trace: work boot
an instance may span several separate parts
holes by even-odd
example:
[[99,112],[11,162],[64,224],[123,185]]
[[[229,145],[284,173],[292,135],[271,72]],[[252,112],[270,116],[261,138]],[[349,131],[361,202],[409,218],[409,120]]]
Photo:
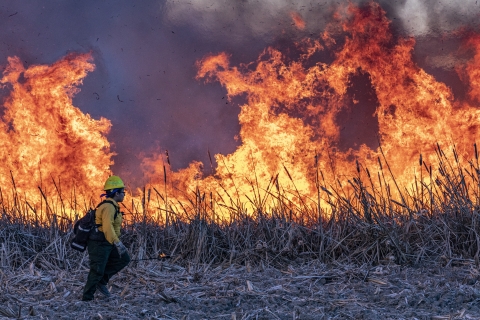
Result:
[[111,295],[106,285],[101,284],[97,284],[97,290],[106,297],[110,297]]

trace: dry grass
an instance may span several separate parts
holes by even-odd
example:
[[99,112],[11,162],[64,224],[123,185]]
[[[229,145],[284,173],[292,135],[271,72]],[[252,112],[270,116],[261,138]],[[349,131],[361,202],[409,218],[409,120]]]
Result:
[[99,298],[89,304],[79,300],[87,272],[86,268],[71,272],[39,270],[32,265],[21,272],[0,271],[0,317],[38,319],[243,319],[450,319],[478,319],[479,311],[480,291],[477,283],[479,270],[471,266],[447,268],[403,268],[397,265],[372,267],[337,264],[327,265],[312,261],[301,266],[291,265],[281,269],[262,267],[255,268],[225,263],[213,268],[207,265],[182,267],[166,262],[145,262],[134,267],[130,266],[117,275],[109,288],[113,295],[110,299]]
[[[351,191],[348,195],[344,189],[318,184],[319,191],[331,207],[329,216],[314,207],[296,206],[278,196],[278,206],[268,209],[257,204],[257,210],[252,214],[246,214],[241,205],[229,206],[231,219],[220,221],[210,212],[198,189],[191,207],[176,212],[170,211],[160,222],[158,217],[145,214],[145,208],[139,209],[133,202],[128,211],[123,238],[134,259],[154,259],[163,253],[171,256],[174,262],[181,265],[196,264],[218,265],[224,263],[245,265],[283,267],[294,261],[318,260],[323,263],[342,263],[358,265],[372,265],[391,262],[401,265],[415,265],[427,262],[436,262],[448,265],[454,261],[479,261],[480,244],[478,207],[480,202],[478,174],[479,170],[478,164],[471,163],[468,169],[460,169],[456,155],[453,163],[449,162],[442,150],[438,147],[439,166],[437,178],[430,168],[427,172],[433,182],[429,185],[423,181],[415,181],[415,188],[401,191],[394,179],[392,184],[398,188],[397,200],[393,200],[383,172],[379,177],[385,182],[376,188],[368,171],[357,164],[358,176],[350,180]],[[47,219],[31,221],[25,219],[27,206],[16,200],[14,204],[4,203],[0,223],[0,266],[4,268],[22,269],[31,264],[42,269],[74,270],[79,268],[79,260],[86,263],[86,256],[69,249],[72,221],[63,214],[49,214]]]
[[[296,206],[279,196],[277,207],[268,209],[255,202],[256,212],[248,215],[242,205],[230,206],[231,220],[221,220],[210,211],[203,195],[197,189],[191,207],[176,211],[172,209],[161,218],[145,214],[145,202],[125,208],[128,213],[122,236],[134,260],[125,271],[118,275],[112,288],[117,297],[114,303],[124,309],[115,318],[132,318],[148,316],[152,319],[187,319],[181,308],[210,306],[191,319],[199,318],[250,319],[259,317],[269,319],[307,319],[306,314],[315,314],[315,319],[341,314],[340,319],[378,317],[396,319],[395,314],[400,310],[421,317],[465,318],[479,311],[475,306],[480,298],[480,291],[477,285],[480,245],[478,158],[467,169],[459,167],[457,156],[451,163],[439,148],[439,168],[436,174],[429,167],[426,172],[433,184],[419,179],[411,190],[401,190],[394,181],[390,184],[397,189],[397,200],[392,199],[385,173],[379,174],[381,185],[376,188],[368,171],[357,164],[358,175],[349,181],[351,193],[346,193],[344,188],[318,183],[318,190],[330,206],[330,214],[318,210],[318,206]],[[65,203],[52,200],[43,195],[45,210],[35,212],[40,218],[32,220],[27,211],[34,211],[30,205],[15,198],[14,202],[3,201],[0,220],[0,290],[6,293],[0,299],[0,314],[10,317],[42,315],[55,318],[64,313],[85,317],[78,300],[88,269],[88,255],[69,249],[73,219],[66,215]],[[432,313],[427,310],[436,301],[433,297],[451,290],[450,284],[442,281],[446,274],[439,271],[437,276],[424,279],[424,287],[417,289],[417,280],[398,282],[397,278],[405,273],[418,276],[417,270],[428,265],[433,270],[450,270],[459,289]],[[429,284],[435,284],[425,310],[417,312]],[[376,305],[368,300],[381,292],[388,293],[388,299]],[[99,300],[96,305],[99,319],[111,317],[100,313],[108,302]],[[456,299],[458,294],[470,297],[459,304]],[[60,310],[53,312],[40,306],[45,304]],[[467,309],[452,311],[457,304]],[[246,310],[237,307],[247,300]],[[163,254],[170,255],[169,259],[159,258]],[[123,287],[114,284],[122,281]],[[155,311],[161,301],[161,309]],[[380,304],[383,311],[378,313]]]

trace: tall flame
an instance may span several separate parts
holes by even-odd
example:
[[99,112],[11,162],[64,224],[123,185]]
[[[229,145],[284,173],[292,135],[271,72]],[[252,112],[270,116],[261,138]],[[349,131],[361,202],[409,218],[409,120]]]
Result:
[[[304,205],[316,199],[317,187],[315,183],[316,170],[320,170],[327,184],[343,183],[346,179],[359,174],[357,161],[372,171],[381,170],[379,160],[384,161],[382,151],[400,185],[406,189],[414,179],[415,171],[419,172],[418,161],[421,153],[426,163],[435,163],[435,145],[454,146],[463,160],[471,158],[474,142],[478,135],[480,111],[466,101],[455,101],[450,89],[415,64],[411,58],[415,39],[394,39],[390,29],[390,22],[378,4],[372,3],[362,8],[351,5],[337,13],[336,19],[318,39],[306,39],[298,43],[299,58],[295,60],[274,48],[267,48],[255,63],[231,67],[229,54],[224,53],[208,56],[199,61],[197,78],[209,81],[218,81],[226,88],[229,98],[245,94],[247,102],[241,108],[239,119],[241,126],[240,134],[242,145],[232,154],[215,156],[218,164],[215,177],[199,178],[202,164],[194,163],[186,170],[171,174],[174,184],[185,186],[190,190],[201,188],[215,191],[223,200],[227,195],[236,196],[253,203],[262,198],[268,198],[268,190],[273,178],[276,183],[284,188],[284,196],[295,203]],[[373,115],[378,123],[378,147],[363,145],[343,151],[339,146],[341,134],[340,112],[351,106],[356,109],[359,101],[347,94],[355,75],[362,75],[368,79],[375,94],[376,111]],[[471,61],[464,66],[459,66],[458,71],[468,83],[472,100],[478,100],[480,96],[478,65],[480,61],[478,36],[465,44],[477,52]],[[153,184],[161,182],[155,177],[162,176],[162,167],[146,159]],[[334,61],[328,64],[317,60],[317,54],[328,49],[334,50]]]
[[110,145],[105,136],[111,125],[108,119],[95,120],[72,105],[72,97],[80,90],[76,88],[87,74],[94,70],[90,54],[71,54],[50,66],[38,65],[25,69],[19,57],[9,58],[1,83],[11,87],[11,93],[6,102],[3,120],[0,124],[0,185],[4,187],[3,197],[9,196],[4,190],[9,190],[8,186],[13,186],[18,196],[25,197],[33,204],[40,198],[42,192],[46,195],[66,193],[70,197],[74,191],[78,196],[90,196],[93,192],[97,193],[103,182],[109,176],[112,154],[109,150]]
[[[318,179],[326,186],[344,184],[349,178],[362,174],[362,167],[374,172],[382,170],[381,164],[386,159],[399,185],[406,189],[422,168],[417,166],[419,157],[428,164],[435,163],[435,145],[455,147],[462,163],[471,158],[473,144],[479,133],[480,111],[472,104],[480,101],[480,36],[472,35],[464,46],[475,53],[469,62],[456,65],[456,71],[469,90],[466,101],[455,99],[450,89],[413,62],[412,53],[415,43],[414,38],[393,38],[389,19],[377,3],[373,2],[361,8],[352,5],[338,10],[334,20],[318,38],[299,41],[293,51],[299,54],[287,54],[275,48],[267,48],[254,63],[231,66],[229,54],[225,53],[207,56],[197,62],[197,78],[218,82],[225,87],[229,98],[241,95],[247,97],[239,116],[241,145],[233,154],[215,156],[217,164],[214,176],[202,177],[203,163],[193,161],[188,168],[172,173],[167,157],[162,153],[143,159],[142,167],[150,181],[148,188],[153,189],[165,202],[164,210],[169,211],[175,200],[181,205],[191,203],[206,203],[208,199],[213,210],[217,205],[242,207],[245,202],[256,208],[274,203],[279,197],[303,208],[315,207],[319,190]],[[15,192],[30,197],[39,197],[38,188],[52,192],[61,187],[71,193],[88,194],[97,190],[108,175],[112,156],[106,136],[111,124],[107,119],[94,120],[72,105],[72,98],[85,75],[94,69],[90,54],[68,56],[50,66],[34,66],[25,70],[18,58],[11,58],[1,83],[12,86],[12,93],[5,105],[4,121],[0,125],[1,151],[0,186],[15,184]],[[360,109],[362,96],[349,92],[358,77],[363,78],[375,109],[371,119],[378,127],[376,142],[342,147],[342,112]],[[299,16],[292,14],[297,27],[301,29],[304,23]],[[150,192],[141,201],[145,208],[150,197]],[[319,60],[326,56],[332,57],[329,63]]]

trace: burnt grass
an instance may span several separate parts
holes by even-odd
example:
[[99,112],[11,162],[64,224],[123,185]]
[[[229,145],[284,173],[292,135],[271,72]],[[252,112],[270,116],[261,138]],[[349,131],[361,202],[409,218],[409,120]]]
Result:
[[42,219],[32,218],[33,209],[27,202],[2,200],[0,215],[0,317],[30,319],[480,319],[480,233],[478,160],[470,162],[470,168],[459,168],[457,156],[451,164],[439,148],[439,166],[436,173],[426,167],[428,179],[415,181],[414,188],[401,192],[392,176],[389,184],[382,171],[383,182],[376,188],[368,171],[357,164],[358,175],[349,180],[349,192],[317,183],[320,198],[331,207],[328,212],[318,206],[293,205],[276,186],[277,193],[269,191],[277,201],[277,206],[267,208],[258,200],[252,201],[253,211],[248,212],[242,204],[230,202],[228,219],[218,217],[198,189],[190,206],[177,211],[171,207],[161,215],[153,215],[133,205],[126,212],[122,240],[128,248],[133,261],[109,282],[112,297],[106,299],[98,294],[93,302],[80,302],[81,293],[88,271],[88,254],[70,250],[69,243],[72,238],[72,221],[65,216],[65,208]]
[[298,265],[292,264],[282,269],[267,267],[254,268],[238,265],[220,265],[214,268],[195,266],[185,268],[165,262],[149,263],[142,265],[133,264],[116,276],[111,282],[110,287],[113,297],[104,298],[98,294],[93,302],[80,302],[81,291],[88,271],[83,267],[74,272],[60,271],[46,271],[30,268],[20,271],[1,271],[0,314],[7,318],[38,319],[478,319],[480,314],[480,286],[478,282],[478,269],[470,265],[442,267],[403,267],[396,265],[384,265],[375,267],[312,263]]

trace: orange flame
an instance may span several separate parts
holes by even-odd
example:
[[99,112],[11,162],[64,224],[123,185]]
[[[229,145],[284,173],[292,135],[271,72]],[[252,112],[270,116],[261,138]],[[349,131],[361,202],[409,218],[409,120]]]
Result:
[[[435,162],[435,145],[451,146],[454,142],[458,153],[463,160],[471,158],[473,144],[478,134],[480,111],[466,102],[455,101],[450,89],[420,68],[412,61],[413,39],[394,39],[390,30],[390,22],[378,4],[372,3],[361,9],[350,4],[337,19],[318,40],[306,40],[299,45],[306,52],[293,62],[275,48],[267,48],[257,60],[253,71],[251,64],[231,67],[227,53],[208,56],[199,61],[197,78],[209,81],[218,81],[226,88],[229,98],[245,93],[248,101],[241,108],[239,119],[241,126],[240,136],[242,144],[232,155],[215,155],[218,165],[214,177],[201,178],[201,164],[194,163],[186,170],[171,174],[173,182],[193,190],[200,187],[206,190],[215,190],[222,199],[235,196],[252,203],[268,198],[272,179],[282,187],[285,197],[298,204],[307,206],[316,200],[315,174],[318,166],[327,184],[333,184],[359,174],[355,163],[357,159],[372,172],[380,171],[381,150],[364,145],[344,151],[339,148],[341,124],[338,119],[339,115],[349,104],[347,91],[355,74],[367,75],[377,99],[374,115],[378,122],[378,138],[385,156],[399,184],[406,188],[422,168],[416,167],[421,153],[426,164]],[[461,69],[470,86],[470,96],[475,100],[480,96],[478,82],[478,66],[480,59],[479,40],[475,38],[466,43],[477,52],[472,61]],[[309,61],[313,54],[328,48],[334,48],[337,42],[342,44],[335,52],[335,60],[329,64]],[[158,182],[155,178],[161,171],[158,166],[152,165],[152,184]],[[350,103],[355,108],[358,102],[354,99]],[[314,164],[316,154],[318,162]]]
[[[319,172],[323,185],[344,184],[349,178],[363,174],[362,168],[381,172],[382,151],[399,185],[406,189],[421,168],[417,167],[420,153],[427,164],[435,163],[435,145],[450,146],[454,143],[462,163],[471,158],[473,144],[479,133],[480,111],[470,103],[480,100],[480,37],[472,35],[465,45],[476,53],[466,65],[458,65],[456,70],[469,88],[469,101],[454,100],[451,90],[415,64],[411,58],[415,39],[393,38],[390,28],[390,22],[378,4],[371,3],[362,9],[351,5],[340,10],[334,23],[330,24],[319,38],[302,40],[296,45],[302,52],[296,60],[273,48],[266,48],[254,64],[231,66],[229,54],[225,53],[204,57],[197,64],[197,78],[218,82],[225,87],[229,98],[245,94],[246,100],[239,114],[241,146],[231,155],[214,155],[218,165],[213,176],[202,177],[203,163],[194,162],[187,168],[176,172],[172,171],[165,154],[159,153],[152,158],[144,158],[142,166],[153,190],[164,200],[164,212],[175,211],[176,204],[209,205],[212,210],[222,210],[218,206],[244,208],[244,202],[255,208],[271,205],[280,197],[301,208],[316,208]],[[10,59],[1,83],[11,85],[13,89],[7,104],[0,131],[3,165],[0,169],[0,184],[11,184],[11,169],[18,193],[29,196],[38,195],[37,185],[52,190],[58,187],[46,181],[52,178],[61,180],[63,190],[77,190],[84,194],[97,190],[108,175],[112,154],[105,136],[111,126],[107,119],[93,120],[72,105],[72,98],[83,78],[94,68],[90,55],[69,55],[51,66],[35,66],[25,70],[18,58]],[[345,149],[340,146],[342,132],[341,113],[346,110],[360,107],[359,97],[349,95],[353,77],[363,75],[374,94],[375,111],[372,117],[378,124],[378,140],[383,148],[365,144]],[[326,50],[334,50],[334,60],[330,63],[311,60]],[[149,191],[147,199],[133,199],[146,207],[151,196]]]
[[0,127],[0,148],[1,152],[0,185],[4,188],[2,202],[7,195],[5,186],[14,186],[18,196],[24,196],[32,203],[38,202],[40,195],[39,186],[45,194],[65,194],[73,197],[74,190],[78,197],[82,195],[87,197],[100,188],[103,182],[109,176],[112,154],[109,150],[109,143],[105,136],[111,125],[108,119],[95,120],[72,105],[72,97],[79,91],[78,87],[87,73],[95,70],[89,54],[69,55],[50,66],[38,65],[25,69],[18,57],[9,58],[1,83],[11,87],[12,91],[5,104],[5,112]]

